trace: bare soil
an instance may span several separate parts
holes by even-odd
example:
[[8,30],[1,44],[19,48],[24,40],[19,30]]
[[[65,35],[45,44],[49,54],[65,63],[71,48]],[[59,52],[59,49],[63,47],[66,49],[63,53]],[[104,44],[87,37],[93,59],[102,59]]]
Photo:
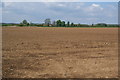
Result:
[[52,28],[45,27],[47,28],[33,27],[3,27],[2,38],[3,42],[2,49],[3,53],[2,54],[2,64],[3,68],[2,69],[2,73],[4,78],[114,78],[118,77],[118,28],[56,28],[50,27]]

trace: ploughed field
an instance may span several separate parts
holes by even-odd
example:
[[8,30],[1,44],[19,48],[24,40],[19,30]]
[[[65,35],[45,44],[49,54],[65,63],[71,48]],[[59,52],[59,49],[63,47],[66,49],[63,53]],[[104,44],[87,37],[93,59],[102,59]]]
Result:
[[10,78],[113,78],[118,77],[118,28],[55,28],[51,27],[51,28],[46,27],[42,28],[38,27],[3,27],[2,38],[3,42],[2,49],[3,53],[2,54],[2,66],[3,66],[2,70],[3,77]]

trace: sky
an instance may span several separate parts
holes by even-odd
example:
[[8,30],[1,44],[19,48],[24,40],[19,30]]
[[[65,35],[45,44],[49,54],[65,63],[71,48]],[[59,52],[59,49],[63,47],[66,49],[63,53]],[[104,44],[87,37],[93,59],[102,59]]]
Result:
[[2,9],[2,22],[9,23],[18,23],[22,22],[22,20],[26,19],[27,21],[35,23],[44,23],[44,21],[46,18],[50,18],[52,20],[50,21],[58,20],[67,21],[65,22],[69,21],[74,23],[87,24],[105,23],[112,24],[117,24],[118,22],[118,2],[4,2],[0,3],[1,6],[0,9]]

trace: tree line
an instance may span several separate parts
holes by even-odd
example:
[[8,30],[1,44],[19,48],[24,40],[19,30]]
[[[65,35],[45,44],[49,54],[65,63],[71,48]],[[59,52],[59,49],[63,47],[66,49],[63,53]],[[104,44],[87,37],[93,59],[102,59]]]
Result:
[[11,23],[5,24],[7,23],[2,23],[2,26],[22,26],[20,27],[25,26],[32,26],[45,27],[120,27],[120,25],[114,24],[109,24],[101,23],[89,25],[87,24],[79,24],[81,23],[77,24],[73,23],[74,22],[67,21],[67,22],[60,20],[55,21],[51,22],[52,21],[48,18],[46,19],[45,19],[44,23],[39,24],[41,23],[34,23],[30,22],[30,24],[27,20],[23,20],[21,23],[17,24]]
[[39,26],[43,27],[41,26],[46,27],[44,26],[49,27],[73,27],[77,26],[75,27],[80,26],[84,26],[88,27],[90,25],[84,24],[75,24],[72,22],[71,24],[70,21],[67,21],[67,24],[65,21],[59,20],[51,22],[51,20],[49,19],[45,19],[44,23],[40,24],[30,23],[26,20],[23,20],[20,24],[20,26]]

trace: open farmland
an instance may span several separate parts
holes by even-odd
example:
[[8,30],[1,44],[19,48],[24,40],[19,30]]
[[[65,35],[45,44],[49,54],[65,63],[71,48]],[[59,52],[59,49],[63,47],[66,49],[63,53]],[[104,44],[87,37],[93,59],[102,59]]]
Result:
[[51,27],[51,28],[46,27],[42,28],[38,27],[3,27],[3,43],[3,49],[2,58],[3,62],[2,66],[3,66],[2,72],[4,77],[9,78],[7,77],[14,78],[102,78],[109,78],[118,77],[118,29],[116,28],[55,28]]

